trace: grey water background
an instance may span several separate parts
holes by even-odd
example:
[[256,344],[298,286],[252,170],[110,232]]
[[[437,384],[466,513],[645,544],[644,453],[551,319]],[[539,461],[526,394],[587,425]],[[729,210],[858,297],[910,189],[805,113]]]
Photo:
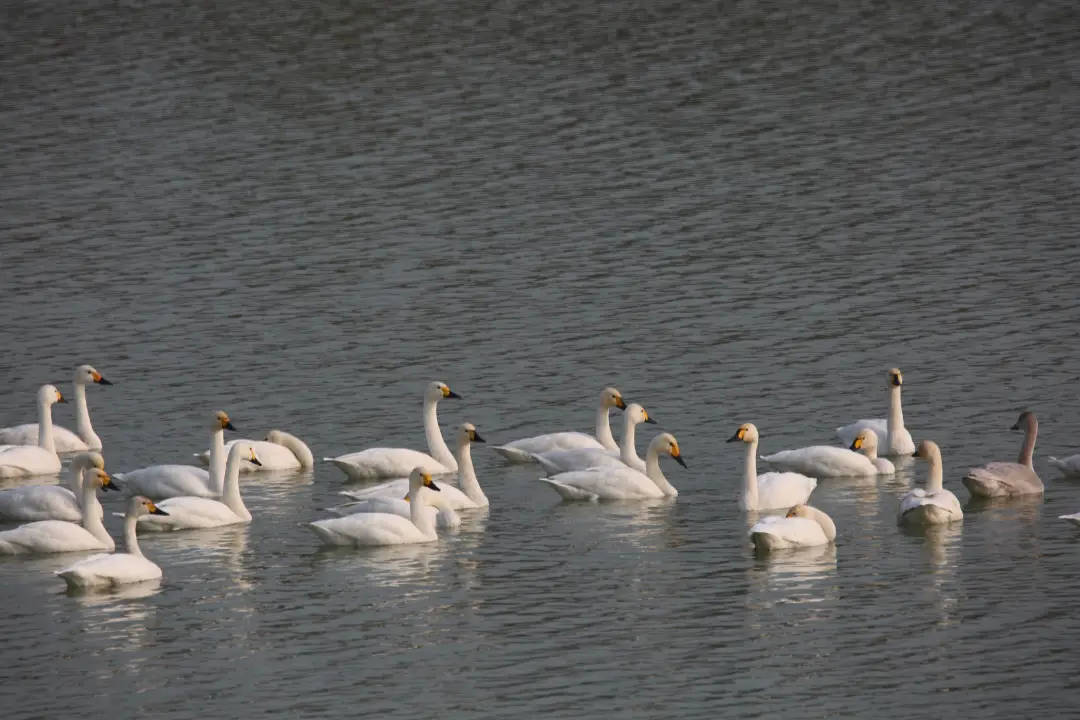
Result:
[[[116,385],[88,392],[110,471],[185,460],[206,446],[209,413],[224,408],[249,438],[278,426],[304,437],[319,458],[377,444],[423,447],[419,399],[425,381],[443,379],[464,398],[439,405],[443,428],[471,420],[492,443],[558,429],[588,429],[599,388],[613,383],[678,437],[690,469],[664,464],[680,495],[674,503],[563,505],[529,467],[508,467],[481,445],[473,455],[491,506],[430,546],[327,553],[303,526],[337,501],[344,480],[335,469],[243,479],[251,526],[144,538],[143,550],[165,570],[161,587],[110,595],[68,596],[52,573],[72,558],[0,558],[0,702],[6,717],[55,717],[70,712],[167,718],[285,716],[613,717],[1064,716],[1077,695],[1075,590],[1080,534],[1056,515],[1080,510],[1080,485],[1057,478],[1045,458],[1080,451],[1076,361],[1079,24],[1072,3],[674,3],[228,3],[6,3],[0,28],[0,178],[1,426],[33,419],[35,387],[52,380],[68,391],[73,366],[90,361]],[[834,426],[886,412],[885,369],[905,370],[905,418],[914,435],[942,445],[948,486],[967,504],[960,478],[968,465],[1015,457],[1022,438],[1007,430],[1024,407],[1041,418],[1035,465],[1047,484],[1045,499],[967,507],[964,525],[925,534],[896,528],[896,499],[925,477],[925,466],[905,463],[891,480],[824,480],[812,498],[840,527],[836,548],[755,558],[745,539],[748,520],[736,507],[743,449],[722,443],[745,420],[761,427],[764,451],[833,441]],[[71,408],[58,405],[55,421],[73,428]]]

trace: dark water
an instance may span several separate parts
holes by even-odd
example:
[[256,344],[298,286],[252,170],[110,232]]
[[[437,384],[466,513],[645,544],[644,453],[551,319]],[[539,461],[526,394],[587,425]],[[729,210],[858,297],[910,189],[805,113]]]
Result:
[[[0,26],[2,388],[0,426],[32,419],[34,388],[90,361],[117,385],[88,392],[110,471],[185,459],[204,446],[208,413],[224,408],[249,437],[279,426],[305,438],[319,457],[377,444],[422,446],[418,400],[425,381],[443,379],[465,398],[440,407],[444,427],[469,419],[492,441],[590,425],[593,396],[613,383],[678,437],[691,469],[670,468],[678,501],[648,505],[561,505],[530,468],[507,467],[481,448],[473,454],[492,507],[431,546],[325,553],[302,525],[335,501],[343,479],[334,469],[244,481],[252,526],[145,539],[143,549],[164,568],[164,584],[139,596],[67,596],[51,572],[72,558],[0,560],[0,601],[5,609],[0,701],[8,717],[144,713],[163,718],[285,716],[652,717],[781,716],[972,717],[1058,716],[1077,689],[1075,587],[1079,534],[1055,516],[1080,510],[1080,485],[1057,479],[1044,458],[1080,451],[1076,366],[1080,30],[1072,3],[812,3],[788,9],[754,3],[410,3],[408,7],[338,3],[127,4],[9,3]],[[947,486],[968,502],[959,480],[967,465],[1015,456],[1021,439],[1006,429],[1025,406],[1042,421],[1035,466],[1048,484],[1044,500],[967,508],[964,526],[932,534],[904,533],[893,523],[897,500],[926,470],[909,464],[890,481],[823,481],[812,501],[837,520],[836,548],[755,559],[735,504],[743,452],[722,443],[745,420],[761,427],[764,451],[832,441],[832,427],[885,412],[884,370],[903,368],[907,426],[943,447]]]

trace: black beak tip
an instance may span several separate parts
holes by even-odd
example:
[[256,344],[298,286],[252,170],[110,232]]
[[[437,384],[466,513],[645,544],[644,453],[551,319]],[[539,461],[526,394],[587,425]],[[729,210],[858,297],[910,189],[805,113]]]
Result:
[[677,455],[679,456],[673,456],[676,462],[682,466],[682,467],[686,468],[688,467],[681,455]]
[[113,383],[102,376],[97,382],[96,380],[97,384],[104,385],[113,385]]
[[441,490],[435,483],[433,480],[428,487],[430,487],[428,488],[437,492],[440,492]]
[[739,441],[740,439],[737,434],[736,434],[726,440],[725,442],[729,443]]
[[478,433],[474,433],[473,439],[473,443],[474,442],[486,443],[486,442]]
[[170,514],[162,510],[156,506],[151,512],[151,514],[166,516]]
[[1012,430],[1019,430],[1020,428],[1019,423],[1016,423],[1009,428]]
[[234,425],[233,425],[231,421],[226,423],[223,427],[223,429],[226,429],[232,431],[236,431],[236,429]]
[[859,449],[856,447],[856,443],[854,440],[849,447],[849,449],[853,451],[857,451]]
[[263,465],[259,459],[255,458],[250,458],[248,461],[257,466],[261,466]]
[[646,423],[653,424],[657,424],[657,421],[652,417],[648,417],[645,421]]
[[461,396],[457,393],[453,391],[449,391],[446,397],[449,398],[461,399]]

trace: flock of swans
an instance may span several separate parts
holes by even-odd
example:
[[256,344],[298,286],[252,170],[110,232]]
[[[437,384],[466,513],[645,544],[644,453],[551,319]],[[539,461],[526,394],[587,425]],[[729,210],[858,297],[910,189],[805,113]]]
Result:
[[[210,421],[210,448],[194,456],[205,466],[162,464],[110,475],[106,472],[101,440],[92,427],[86,400],[86,386],[112,384],[90,365],[80,365],[74,373],[76,432],[52,424],[52,406],[66,401],[55,385],[42,385],[37,394],[38,422],[0,429],[0,478],[25,478],[62,472],[61,454],[71,454],[67,486],[34,484],[0,490],[0,521],[25,523],[0,533],[0,554],[98,552],[57,573],[72,588],[98,588],[159,579],[163,571],[140,552],[137,531],[174,531],[249,523],[253,520],[240,495],[239,473],[312,468],[315,460],[308,446],[298,436],[272,429],[263,440],[224,440],[224,431],[235,429],[227,413],[218,410]],[[781,512],[764,516],[749,529],[750,541],[761,551],[834,543],[837,527],[827,514],[808,504],[820,478],[893,475],[896,467],[882,455],[920,457],[930,466],[925,487],[909,491],[898,503],[897,518],[903,524],[932,525],[963,521],[963,513],[957,497],[943,486],[941,450],[932,440],[915,443],[905,426],[901,405],[902,373],[896,368],[888,370],[889,410],[887,418],[863,420],[835,429],[843,447],[818,445],[759,455],[760,434],[753,423],[743,423],[727,441],[744,443],[745,458],[739,507],[746,512]],[[485,442],[471,422],[458,425],[452,452],[444,440],[437,418],[437,403],[458,396],[444,382],[431,382],[424,391],[423,422],[428,450],[376,447],[323,459],[340,469],[348,480],[370,484],[341,492],[349,501],[326,510],[334,516],[309,523],[310,530],[325,545],[357,547],[432,542],[439,531],[460,525],[458,512],[489,506],[472,463],[471,444]],[[661,431],[650,441],[644,460],[636,454],[636,426],[655,422],[639,403],[626,403],[617,388],[603,389],[596,409],[594,434],[566,431],[525,438],[493,447],[509,463],[536,463],[546,475],[539,480],[567,501],[635,500],[678,496],[678,490],[665,476],[659,461],[666,456],[686,468],[676,437]],[[1017,463],[995,462],[970,469],[962,481],[973,496],[992,497],[1043,493],[1043,484],[1032,466],[1038,423],[1034,414],[1025,410],[1013,427],[1026,433]],[[115,552],[116,544],[105,528],[98,492],[121,491],[130,495],[124,519],[125,553]],[[1079,455],[1049,461],[1065,475],[1080,475]],[[623,410],[623,430],[618,444],[611,431],[609,416],[612,408]],[[758,457],[777,470],[757,473]],[[1060,517],[1080,524],[1080,513]]]

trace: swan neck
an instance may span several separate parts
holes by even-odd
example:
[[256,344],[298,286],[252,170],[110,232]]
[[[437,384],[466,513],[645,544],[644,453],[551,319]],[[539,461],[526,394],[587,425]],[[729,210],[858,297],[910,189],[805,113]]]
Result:
[[892,386],[890,389],[890,398],[889,411],[887,419],[887,434],[891,446],[891,439],[895,432],[904,429],[904,422],[901,401],[901,394],[902,386]]
[[943,490],[943,463],[939,452],[934,452],[928,457],[929,471],[927,479],[927,491],[931,493],[936,493]]
[[746,456],[744,474],[744,499],[748,509],[757,509],[758,495],[756,463],[759,440],[755,439],[746,446]]
[[130,513],[125,516],[124,525],[124,532],[125,546],[128,553],[138,557],[144,557],[137,539],[137,518]]
[[94,483],[86,482],[84,478],[82,485],[81,499],[82,515],[82,527],[109,547],[116,547],[102,522],[102,509],[96,493]]
[[1036,441],[1038,426],[1038,422],[1033,416],[1029,416],[1025,426],[1025,438],[1018,459],[1018,463],[1033,469],[1033,453]]
[[51,412],[51,405],[45,396],[42,393],[38,400],[38,415],[39,429],[38,446],[50,452],[55,454],[55,444]]
[[314,464],[314,460],[313,455],[309,447],[297,437],[287,433],[281,432],[278,437],[281,444],[292,452],[296,457],[302,468],[311,468]]
[[597,408],[595,420],[595,436],[600,443],[606,448],[610,450],[620,449],[618,445],[615,441],[610,426],[609,411],[608,407],[603,404]]
[[831,542],[835,541],[836,535],[836,526],[830,517],[825,513],[815,508],[808,508],[815,519],[821,527],[827,539]]
[[74,392],[76,415],[76,431],[79,437],[91,448],[100,447],[100,443],[92,427],[89,414],[86,398],[86,387],[84,383],[76,383],[74,386]]
[[83,481],[82,475],[87,466],[78,456],[72,463],[69,469],[68,486],[74,495],[76,500],[82,508]]
[[487,505],[488,501],[479,484],[471,458],[471,443],[467,439],[458,446],[457,458],[460,489],[474,502],[481,505]]
[[410,521],[425,535],[431,537],[436,535],[435,524],[435,517],[438,513],[433,513],[426,511],[429,506],[427,502],[426,493],[431,492],[422,486],[414,493],[410,493]]
[[242,459],[241,457],[240,444],[235,444],[229,454],[226,466],[224,486],[221,500],[235,515],[249,521],[252,517],[243,502],[239,489],[239,472]]
[[636,449],[636,424],[631,417],[627,414],[624,424],[624,429],[620,447],[620,457],[623,462],[631,467],[635,467],[635,461],[640,462]]
[[219,428],[211,432],[209,472],[210,485],[219,496],[223,494],[224,488],[225,462],[226,462],[224,446],[224,430]]
[[650,446],[646,454],[646,474],[666,496],[674,496],[678,494],[677,490],[672,486],[663,473],[659,460],[659,452],[654,448]]
[[430,453],[440,463],[448,467],[453,467],[454,463],[453,456],[443,438],[438,422],[436,410],[437,400],[429,397],[425,397],[423,409],[423,421],[426,439]]

